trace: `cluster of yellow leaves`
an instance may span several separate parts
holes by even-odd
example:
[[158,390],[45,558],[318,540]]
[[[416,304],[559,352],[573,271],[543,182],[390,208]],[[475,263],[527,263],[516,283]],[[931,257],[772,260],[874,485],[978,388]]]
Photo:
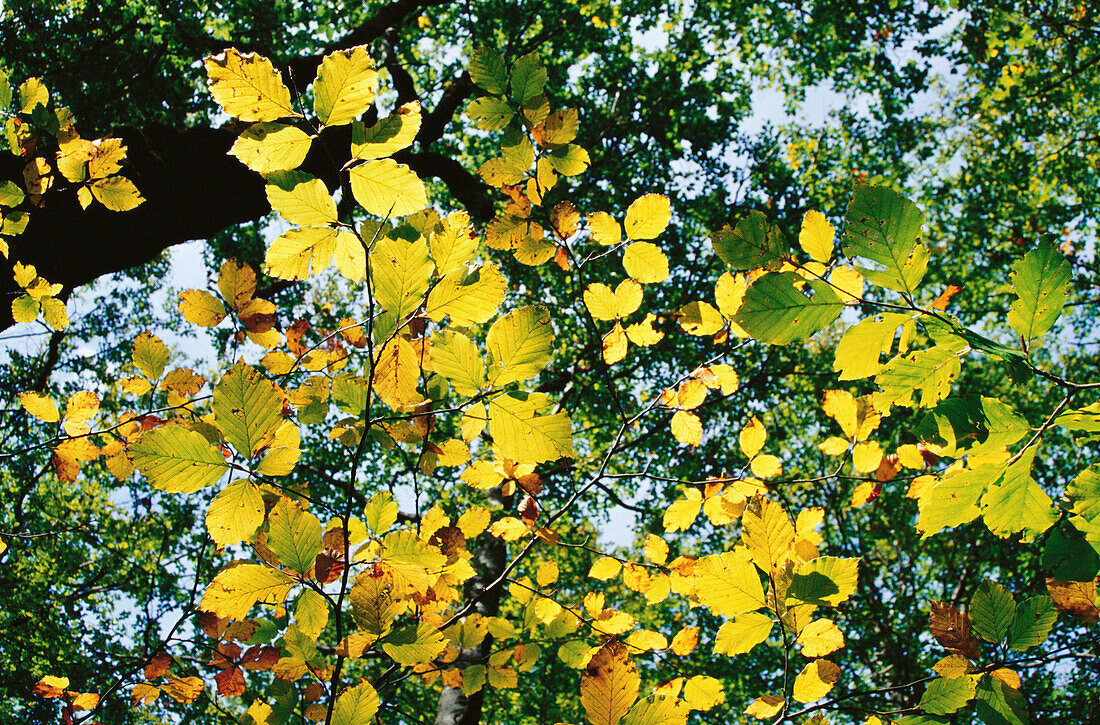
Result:
[[94,693],[82,693],[68,690],[69,682],[68,677],[61,677],[49,675],[42,677],[36,684],[33,693],[47,699],[65,698],[67,715],[75,711],[93,710],[98,706],[100,697]]
[[736,371],[730,366],[725,364],[717,364],[709,366],[697,368],[676,388],[665,389],[661,397],[661,403],[664,407],[675,410],[670,422],[672,432],[677,441],[684,445],[699,446],[702,438],[702,422],[696,414],[691,412],[703,404],[709,390],[717,390],[721,396],[729,396],[738,389],[739,381]]
[[15,282],[25,292],[13,300],[11,304],[13,319],[17,322],[33,322],[41,312],[46,324],[53,329],[59,331],[65,329],[69,323],[65,303],[55,296],[62,291],[62,284],[52,284],[37,274],[36,268],[32,265],[26,265],[16,262],[13,266],[13,274]]
[[206,290],[187,290],[179,294],[178,309],[186,320],[202,327],[214,327],[221,323],[231,311],[235,313],[241,325],[240,338],[246,337],[262,347],[270,349],[279,345],[283,339],[275,328],[276,324],[275,306],[270,300],[254,297],[257,281],[252,267],[230,258],[221,264],[217,284],[218,296]]

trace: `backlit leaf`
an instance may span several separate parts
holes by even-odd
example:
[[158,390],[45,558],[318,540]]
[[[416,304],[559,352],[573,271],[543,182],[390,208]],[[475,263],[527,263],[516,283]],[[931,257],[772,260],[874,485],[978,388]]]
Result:
[[697,594],[701,603],[718,615],[729,617],[752,611],[765,605],[764,594],[757,571],[753,565],[748,553],[741,549],[700,558],[696,564],[695,571]]
[[732,615],[719,629],[715,636],[714,653],[721,655],[732,656],[748,652],[767,639],[774,625],[775,621],[768,615],[756,612],[749,612]]
[[840,675],[840,668],[829,660],[818,659],[807,665],[796,678],[793,685],[792,698],[800,702],[808,703],[817,701],[826,695],[835,685]]
[[240,135],[229,152],[252,170],[262,174],[293,169],[299,166],[304,160],[312,144],[311,137],[296,127],[277,123],[258,123],[251,126]]
[[234,49],[227,49],[223,53],[205,58],[204,63],[209,81],[209,89],[215,100],[226,113],[243,121],[274,121],[281,118],[300,116],[293,109],[289,90],[283,83],[282,78],[268,59],[253,53],[242,54]]
[[1009,324],[1015,332],[1027,340],[1031,340],[1047,332],[1057,320],[1065,303],[1071,276],[1071,266],[1062,254],[1050,244],[1043,244],[1028,253],[1012,267],[1013,290],[1018,298],[1011,306],[1008,317]]
[[228,469],[224,456],[199,433],[177,426],[165,426],[147,432],[129,448],[135,467],[150,480],[153,486],[163,491],[179,493],[192,493],[217,482]]
[[206,589],[198,608],[203,611],[211,612],[218,616],[238,620],[244,620],[251,609],[257,602],[270,600],[281,604],[294,582],[291,578],[279,570],[256,564],[243,564],[228,568],[219,573]]
[[422,181],[408,166],[396,162],[391,159],[369,160],[351,168],[349,172],[350,176],[352,193],[355,199],[368,213],[378,217],[389,218],[408,215],[421,210],[427,206],[426,190]]
[[816,280],[807,282],[794,272],[765,274],[749,286],[735,320],[752,337],[773,344],[786,344],[808,338],[835,320],[843,308],[843,303],[827,282]]
[[119,212],[131,210],[142,204],[145,200],[138,188],[131,180],[121,176],[111,176],[106,178],[93,181],[90,185],[90,189],[93,196],[108,209]]
[[489,404],[489,425],[495,444],[504,456],[521,463],[538,463],[571,456],[573,451],[570,420],[563,412],[539,415],[536,411],[545,406],[545,397],[538,394],[527,394],[525,398],[507,394],[494,399]]
[[968,677],[962,677],[950,679],[940,677],[929,683],[920,701],[920,707],[927,712],[938,715],[945,715],[956,712],[974,697],[975,691],[975,681]]
[[352,147],[352,157],[359,159],[380,159],[406,148],[412,144],[421,126],[421,107],[419,101],[412,101],[401,106],[392,114],[380,120],[369,128],[358,122],[353,126]]
[[580,699],[591,725],[618,725],[637,698],[641,679],[637,670],[627,657],[625,645],[613,642],[602,647],[590,660],[581,681]]
[[813,210],[806,212],[803,218],[799,238],[799,245],[814,260],[823,263],[828,263],[833,255],[835,230],[822,213]]
[[177,308],[188,322],[204,327],[213,327],[219,324],[226,316],[226,311],[222,302],[210,293],[204,290],[187,290],[179,294],[180,301]]
[[821,557],[805,562],[796,568],[787,594],[787,602],[815,604],[825,606],[836,606],[848,599],[855,590],[858,578],[858,559],[854,558]]
[[811,622],[799,632],[796,643],[802,645],[801,654],[806,657],[813,658],[827,655],[843,647],[844,643],[843,634],[832,620],[826,619],[819,619]]
[[654,244],[647,242],[634,242],[627,247],[623,259],[623,265],[627,273],[637,281],[646,284],[661,282],[667,278],[669,274],[668,260],[662,251]]
[[373,103],[378,85],[378,76],[365,46],[357,46],[349,49],[336,51],[323,58],[314,87],[314,110],[321,124],[328,126],[347,124],[364,112]]
[[223,376],[214,389],[212,406],[217,424],[230,444],[243,456],[252,457],[267,443],[282,422],[282,399],[275,384],[267,380],[252,367],[239,361]]
[[268,200],[273,210],[278,212],[288,223],[306,226],[322,226],[338,222],[337,207],[325,184],[319,179],[301,172],[287,172],[268,175],[265,189]]
[[258,488],[247,480],[240,480],[227,485],[211,502],[205,518],[207,530],[218,549],[247,540],[263,522],[265,509],[262,497]]
[[399,320],[420,306],[424,298],[433,269],[427,244],[421,239],[411,242],[401,239],[386,237],[375,244],[370,256],[370,271],[373,293],[379,304]]
[[628,207],[624,222],[624,229],[627,237],[630,241],[655,239],[665,230],[671,218],[670,203],[667,197],[657,194],[647,194],[637,199]]
[[929,256],[928,249],[919,242],[924,216],[915,204],[887,188],[862,185],[856,187],[847,211],[843,247],[844,253],[850,257],[862,257],[878,264],[883,269],[859,268],[860,272],[875,284],[911,295],[919,284],[926,270]]
[[514,311],[496,321],[490,328],[486,338],[486,343],[489,353],[487,378],[494,386],[502,386],[510,382],[525,380],[540,373],[550,361],[554,336],[547,310],[539,306],[527,306]]

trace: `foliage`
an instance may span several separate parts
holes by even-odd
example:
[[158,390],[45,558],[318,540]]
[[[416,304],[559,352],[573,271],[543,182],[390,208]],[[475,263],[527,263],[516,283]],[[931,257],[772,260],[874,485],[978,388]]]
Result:
[[[263,178],[268,201],[288,227],[268,243],[260,275],[245,261],[224,260],[211,287],[180,293],[178,311],[189,325],[221,331],[228,342],[214,371],[198,374],[151,331],[130,340],[124,370],[62,398],[22,385],[19,415],[52,427],[6,456],[23,462],[50,448],[47,489],[72,509],[110,510],[110,502],[64,501],[66,483],[113,480],[155,500],[149,526],[165,525],[161,552],[133,557],[155,578],[175,553],[182,570],[163,581],[176,606],[146,617],[145,642],[119,671],[70,672],[76,648],[40,673],[33,700],[45,712],[53,702],[72,720],[188,712],[263,722],[413,722],[437,703],[466,699],[493,720],[677,723],[714,717],[804,722],[936,722],[953,715],[988,723],[1025,722],[1031,711],[1053,710],[1058,687],[1079,698],[1088,686],[1063,684],[1061,672],[1085,678],[1096,636],[1100,472],[1088,465],[1100,419],[1093,381],[1059,354],[1068,304],[1080,290],[1080,259],[1047,241],[1012,261],[1011,308],[1002,316],[968,315],[928,237],[924,211],[885,184],[856,183],[837,234],[826,214],[750,211],[714,228],[708,248],[679,243],[674,217],[691,213],[650,188],[591,188],[583,183],[598,155],[580,144],[581,112],[552,105],[552,77],[538,51],[513,55],[482,45],[469,58],[468,75],[479,90],[464,112],[481,134],[478,176],[505,199],[488,223],[427,207],[433,191],[396,155],[414,141],[423,122],[419,103],[393,103],[390,115],[373,118],[386,97],[366,47],[327,54],[308,95],[295,98],[275,64],[261,55],[228,50],[205,60],[212,97],[241,127],[231,154]],[[346,176],[336,191],[302,167],[326,127],[348,126]],[[638,514],[634,546],[602,540],[590,517],[625,496]],[[17,281],[51,325],[49,283],[21,266]],[[1,535],[8,567],[39,545],[38,534]],[[270,281],[303,282],[298,303],[281,306],[259,292]],[[519,693],[536,682],[558,682],[534,713]],[[978,273],[964,283],[980,290],[993,282]]]

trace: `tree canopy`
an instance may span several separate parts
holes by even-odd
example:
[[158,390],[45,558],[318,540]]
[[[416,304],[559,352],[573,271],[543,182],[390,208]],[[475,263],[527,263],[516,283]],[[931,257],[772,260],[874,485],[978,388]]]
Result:
[[[396,2],[342,5],[108,2],[96,4],[9,3],[0,26],[5,158],[0,190],[5,279],[0,555],[3,702],[20,722],[366,722],[647,724],[725,721],[897,723],[1075,721],[1097,717],[1100,381],[1097,377],[1097,27],[1085,4],[926,3]],[[172,289],[166,249],[203,239],[209,283]]]

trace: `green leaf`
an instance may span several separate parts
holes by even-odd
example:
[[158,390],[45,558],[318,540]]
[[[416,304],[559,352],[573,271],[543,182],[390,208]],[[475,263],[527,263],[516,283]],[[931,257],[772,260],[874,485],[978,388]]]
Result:
[[322,226],[339,222],[335,201],[322,181],[308,174],[300,172],[279,172],[267,176],[266,192],[268,200],[274,211],[278,212],[287,222],[304,226]]
[[941,677],[930,682],[920,701],[920,707],[931,714],[940,715],[945,715],[956,712],[973,698],[975,694],[975,682],[968,677],[962,677],[951,679]]
[[1026,725],[1029,716],[1025,699],[1021,693],[997,678],[986,676],[981,679],[977,688],[977,703],[976,716],[985,725]]
[[371,725],[379,706],[379,698],[373,686],[365,681],[342,693],[337,699],[332,716],[332,725]]
[[790,256],[790,244],[776,225],[769,223],[765,214],[759,211],[752,211],[731,229],[728,225],[712,234],[712,243],[716,252],[723,261],[732,268],[738,270],[749,270],[760,268],[777,271]]
[[715,637],[714,654],[732,656],[748,652],[756,646],[767,639],[774,624],[773,619],[768,615],[756,612],[750,612],[732,615],[719,629]]
[[1028,253],[1012,267],[1013,290],[1018,299],[1012,303],[1008,318],[1009,324],[1018,335],[1029,341],[1047,332],[1057,320],[1065,303],[1071,275],[1071,265],[1057,249],[1047,242]]
[[1042,563],[1043,569],[1048,571],[1056,580],[1084,582],[1093,581],[1100,572],[1100,552],[1086,539],[1084,535],[1067,521],[1051,531],[1044,545]]
[[568,416],[562,412],[541,416],[537,412],[547,407],[548,398],[541,394],[505,394],[490,401],[488,410],[490,431],[501,456],[511,459],[519,463],[538,463],[556,460],[563,457],[572,457],[573,451],[571,426]]
[[542,371],[551,360],[554,335],[547,310],[540,306],[527,306],[514,311],[496,321],[491,327],[485,339],[489,355],[487,378],[492,385],[499,387],[509,383],[528,379]]
[[958,526],[977,518],[980,513],[978,502],[990,482],[997,480],[1004,470],[1004,465],[986,463],[972,469],[957,470],[944,475],[920,501],[920,515],[916,527],[922,534],[922,538],[927,538],[946,528]]
[[886,187],[857,186],[847,210],[843,251],[850,257],[862,257],[878,264],[882,270],[858,268],[870,282],[911,296],[925,274],[929,257],[928,249],[919,243],[924,216],[914,203]]
[[214,389],[212,406],[217,426],[221,429],[226,439],[239,454],[251,458],[269,443],[276,430],[282,423],[282,398],[275,384],[267,380],[253,368],[239,360],[222,378]]
[[953,382],[958,376],[961,370],[958,354],[949,348],[937,346],[904,356],[899,356],[890,361],[876,377],[875,382],[883,391],[874,394],[874,405],[877,410],[888,410],[891,405],[914,407],[913,394],[920,392],[920,398],[915,407],[930,407],[950,393]]
[[801,564],[794,572],[787,592],[786,601],[788,605],[805,603],[826,606],[837,606],[849,598],[855,590],[858,582],[858,558],[819,557]]
[[912,324],[912,319],[907,315],[896,313],[883,313],[875,317],[870,317],[847,329],[836,348],[833,370],[839,373],[838,379],[842,381],[863,379],[877,374],[882,370],[881,355],[890,353],[899,328],[903,328],[903,338],[905,334],[904,326]]
[[474,99],[467,107],[465,111],[466,116],[474,120],[477,128],[487,131],[497,131],[508,125],[515,113],[514,109],[507,102],[491,96]]
[[228,469],[228,465],[221,453],[200,434],[178,426],[171,425],[150,430],[128,449],[135,467],[149,479],[153,486],[163,491],[179,493],[192,493],[217,482]]
[[205,519],[207,529],[218,549],[250,539],[259,526],[263,524],[265,511],[263,499],[259,489],[248,480],[240,480],[227,485],[212,501],[207,511]]
[[1056,417],[1054,423],[1072,431],[1080,431],[1094,433],[1100,432],[1100,403],[1093,403],[1083,408],[1075,410],[1069,410]]
[[252,170],[262,174],[294,169],[304,161],[312,144],[312,138],[296,127],[277,123],[258,123],[252,125],[239,136],[229,152]]
[[399,513],[399,508],[391,493],[386,490],[375,494],[364,508],[364,523],[371,532],[377,536],[387,533],[397,521]]
[[430,367],[449,381],[456,392],[464,396],[474,396],[485,384],[485,367],[480,352],[475,344],[464,335],[449,331],[434,334],[429,351]]
[[1028,421],[1010,406],[995,398],[980,397],[981,412],[984,419],[982,423],[985,433],[984,440],[967,451],[970,456],[984,455],[1012,445],[1020,440],[1032,430]]
[[1066,488],[1065,496],[1071,502],[1070,511],[1074,514],[1070,518],[1070,523],[1079,531],[1084,534],[1086,539],[1095,544],[1100,544],[1100,465],[1094,465],[1082,470]]
[[493,264],[485,264],[472,271],[462,268],[447,274],[433,287],[427,299],[426,314],[432,320],[438,322],[448,315],[453,326],[466,327],[487,322],[497,311],[505,298],[508,286],[507,281]]
[[1046,640],[1058,616],[1058,612],[1050,596],[1042,595],[1025,600],[1017,606],[1014,617],[1008,631],[1008,637],[1007,644],[1010,649],[1016,651],[1024,651],[1041,644]]
[[326,626],[329,614],[328,605],[324,597],[319,593],[311,589],[305,589],[297,598],[294,611],[294,619],[300,631],[308,637],[315,640],[320,636]]
[[1037,448],[1033,446],[1025,451],[1018,460],[1008,467],[999,480],[989,488],[982,500],[982,515],[987,525],[993,533],[1005,537],[1015,533],[1022,533],[1022,541],[1029,542],[1050,528],[1058,518],[1057,509],[1050,497],[1035,481],[1031,474],[1032,464]]
[[10,80],[6,72],[0,69],[0,111],[8,112],[12,99],[12,89],[10,84]]
[[[752,338],[773,344],[786,344],[808,338],[835,320],[845,305],[826,281],[819,280],[805,281],[795,272],[784,272],[767,274],[759,278],[747,289],[741,306],[734,319]],[[807,296],[804,287],[812,291],[812,296]]]
[[411,242],[401,239],[386,237],[376,243],[370,257],[370,272],[374,297],[384,309],[392,314],[400,321],[409,313],[420,307],[428,288],[428,283],[434,268],[427,245],[421,238]]
[[967,612],[971,619],[973,632],[985,640],[995,644],[1000,642],[1006,635],[1015,615],[1016,603],[1011,593],[1001,585],[988,579],[983,581],[972,598]]
[[[18,185],[11,181],[5,181],[0,187],[0,206],[10,207],[14,207],[22,203],[25,197],[23,190]],[[6,106],[0,106],[1,107],[6,108]]]
[[421,622],[394,631],[385,637],[381,647],[398,665],[409,666],[429,662],[443,652],[448,642],[439,630],[427,623]]
[[285,566],[303,575],[309,571],[322,548],[322,526],[316,516],[302,509],[299,505],[284,496],[276,504],[269,515],[269,525],[267,544]]
[[508,76],[504,59],[498,50],[486,45],[475,50],[470,59],[468,66],[468,70],[473,83],[490,94],[501,95],[508,89]]
[[314,109],[320,123],[326,126],[347,124],[367,110],[374,101],[378,84],[378,77],[365,45],[344,50],[338,50],[324,57],[314,85]]
[[512,67],[511,76],[511,96],[514,101],[521,105],[543,93],[547,78],[547,72],[536,51],[520,57]]
[[575,144],[568,144],[554,149],[545,157],[556,172],[566,177],[580,175],[591,163],[589,153],[583,148]]

